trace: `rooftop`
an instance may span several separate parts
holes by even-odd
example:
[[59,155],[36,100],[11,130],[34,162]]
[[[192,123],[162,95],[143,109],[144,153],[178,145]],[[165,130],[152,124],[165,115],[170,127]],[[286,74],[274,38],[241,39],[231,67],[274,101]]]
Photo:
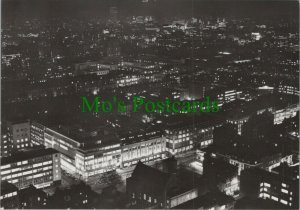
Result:
[[18,191],[18,188],[14,185],[6,181],[1,181],[1,195],[3,195],[13,192]]
[[1,165],[4,165],[17,162],[19,161],[23,161],[31,159],[38,157],[50,155],[57,153],[59,153],[57,150],[50,148],[46,149],[36,149],[28,151],[15,153],[13,156],[7,157],[3,157],[1,160]]

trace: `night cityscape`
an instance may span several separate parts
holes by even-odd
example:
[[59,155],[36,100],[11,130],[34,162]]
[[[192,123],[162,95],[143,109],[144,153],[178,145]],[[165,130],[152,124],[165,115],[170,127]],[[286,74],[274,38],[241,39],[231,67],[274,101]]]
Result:
[[[0,209],[208,209],[213,210],[236,209],[299,209],[299,1],[245,0],[11,0],[1,0],[1,178]],[[150,103],[137,111],[133,102],[136,98],[147,101],[161,101],[157,109]],[[104,101],[115,101],[114,108],[108,111],[100,104]],[[99,111],[83,111],[89,103],[88,110],[99,105]]]

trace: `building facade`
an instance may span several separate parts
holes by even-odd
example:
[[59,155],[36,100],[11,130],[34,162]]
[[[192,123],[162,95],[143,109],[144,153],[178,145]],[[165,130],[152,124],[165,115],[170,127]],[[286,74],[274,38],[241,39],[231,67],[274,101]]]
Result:
[[273,114],[274,116],[274,124],[281,124],[285,118],[286,119],[296,116],[297,113],[300,109],[300,105],[298,104],[294,104],[282,109],[278,109],[274,110]]
[[24,121],[20,121],[8,122],[7,125],[7,135],[8,140],[11,144],[12,152],[17,152],[17,151],[25,148],[29,148],[33,146],[31,142],[30,141],[30,121],[26,121],[28,120]]
[[13,184],[20,189],[26,188],[30,185],[40,188],[47,187],[55,183],[59,183],[61,181],[61,177],[60,156],[59,152],[53,149],[43,149],[39,150],[35,150],[24,152],[19,153],[14,156],[2,158],[1,163],[1,181],[6,181]]

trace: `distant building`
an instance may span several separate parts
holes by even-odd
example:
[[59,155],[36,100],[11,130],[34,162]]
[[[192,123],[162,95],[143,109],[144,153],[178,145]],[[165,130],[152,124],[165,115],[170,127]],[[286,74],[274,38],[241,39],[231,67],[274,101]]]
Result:
[[240,98],[240,96],[242,93],[242,91],[233,90],[230,90],[226,91],[222,93],[218,94],[217,99],[218,97],[219,104],[222,105],[225,103],[231,102],[236,100]]
[[133,85],[136,85],[140,83],[141,81],[141,77],[138,75],[132,74],[128,74],[126,75],[119,75],[114,82],[117,88],[118,87],[125,87]]
[[1,181],[7,181],[15,185],[20,189],[26,188],[30,185],[33,185],[38,188],[42,188],[47,187],[55,183],[59,183],[61,181],[61,177],[60,156],[59,152],[53,149],[41,149],[17,153],[13,156],[1,158]]
[[285,108],[279,109],[277,109],[273,111],[274,119],[274,124],[281,124],[285,118],[286,119],[296,116],[297,113],[300,109],[300,105],[298,104],[293,104],[295,105],[291,105]]
[[251,38],[256,41],[259,41],[262,37],[260,33],[258,32],[252,32],[251,34]]
[[124,143],[121,149],[121,167],[127,167],[137,163],[138,161],[147,162],[151,161],[160,160],[166,158],[166,154],[165,139],[162,135],[162,131],[154,131],[145,134],[141,133],[133,134],[126,135],[126,137],[121,137],[121,139]]
[[109,133],[100,133],[103,128],[100,130],[98,124],[98,130],[93,129],[89,131],[81,128],[77,129],[75,127],[65,128],[63,127],[54,129],[46,128],[44,145],[48,148],[53,148],[57,150],[61,153],[61,165],[63,169],[84,179],[87,179],[91,176],[120,168],[127,167],[137,163],[139,159],[144,162],[159,160],[165,158],[165,138],[160,130],[154,130],[148,131],[142,130],[136,133],[120,135],[119,136]]
[[88,62],[80,63],[75,64],[75,76],[80,75],[87,75],[91,74],[100,76],[103,75],[108,75],[111,70],[115,70],[117,69],[117,65],[115,64],[104,63],[101,61],[96,61],[92,62]]
[[6,181],[1,181],[1,185],[0,204],[0,209],[18,209],[19,207],[19,201],[18,188],[14,185]]
[[2,55],[2,63],[6,65],[7,66],[11,66],[11,64],[13,60],[21,57],[21,54],[17,53],[16,54],[12,54]]
[[233,114],[229,116],[226,121],[228,123],[234,125],[237,131],[238,135],[241,135],[242,133],[242,128],[245,123],[249,121],[250,115],[246,114],[245,114],[241,112],[235,111],[237,112],[231,113]]
[[30,137],[32,144],[37,146],[42,145],[44,145],[44,134],[45,126],[42,125],[36,122],[32,121],[30,127]]
[[108,40],[108,42],[106,50],[107,50],[106,53],[108,57],[117,57],[121,55],[121,48],[119,43],[120,42],[114,39],[110,40]]
[[12,144],[11,146],[9,139],[8,141],[8,137],[7,132],[3,131],[3,127],[1,131],[2,132],[4,133],[1,133],[1,145],[0,143],[1,151],[1,157],[3,157],[10,156],[11,154],[11,150]]
[[278,90],[279,93],[290,94],[299,96],[300,92],[299,91],[299,87],[286,85],[279,85]]

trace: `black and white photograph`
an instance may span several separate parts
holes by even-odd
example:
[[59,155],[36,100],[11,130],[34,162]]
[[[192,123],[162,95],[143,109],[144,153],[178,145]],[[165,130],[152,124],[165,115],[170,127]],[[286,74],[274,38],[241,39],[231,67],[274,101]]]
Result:
[[205,209],[209,210],[244,209],[299,209],[299,29],[299,13],[300,5],[298,0],[1,0],[1,76],[0,209]]

